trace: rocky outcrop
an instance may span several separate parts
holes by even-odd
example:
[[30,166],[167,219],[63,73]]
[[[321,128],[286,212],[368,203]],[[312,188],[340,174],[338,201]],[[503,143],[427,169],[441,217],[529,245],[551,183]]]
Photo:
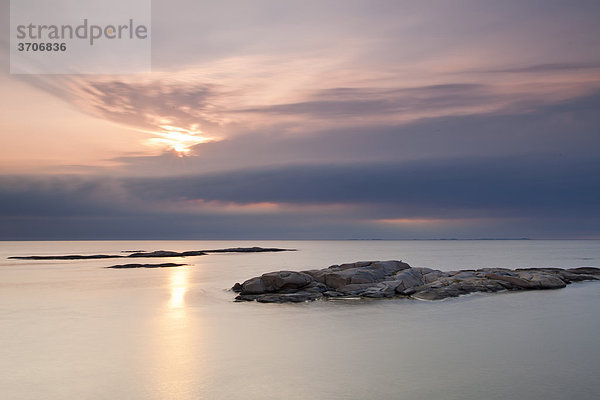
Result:
[[354,297],[373,298],[386,298],[401,296],[425,300],[437,300],[477,292],[495,292],[507,290],[534,290],[563,288],[572,282],[600,279],[600,268],[586,267],[568,269],[552,268],[531,268],[511,270],[502,268],[487,268],[475,270],[442,271],[425,268],[413,268],[401,261],[366,261],[332,266],[319,270],[270,272],[234,285],[232,290],[239,293],[235,300],[242,301],[254,301],[270,303],[299,302],[316,300],[322,298],[350,298]]
[[107,267],[105,268],[120,269],[124,269],[145,268],[164,268],[177,267],[186,265],[188,264],[166,263],[162,263],[160,264],[125,264],[115,265]]
[[107,255],[103,254],[99,255],[59,255],[41,256],[37,255],[29,256],[17,256],[7,257],[11,259],[38,260],[72,260],[95,259],[126,258],[159,258],[178,257],[201,256],[210,253],[245,253],[295,251],[294,249],[267,248],[255,247],[251,247],[247,248],[234,248],[210,250],[184,251],[185,252],[166,251],[162,250],[147,252],[140,251],[127,255]]

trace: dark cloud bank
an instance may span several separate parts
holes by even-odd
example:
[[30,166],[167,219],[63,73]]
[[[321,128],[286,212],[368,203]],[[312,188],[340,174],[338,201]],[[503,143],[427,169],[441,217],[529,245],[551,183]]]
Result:
[[[375,165],[313,165],[224,173],[202,176],[171,178],[122,178],[118,179],[92,178],[50,178],[43,183],[35,179],[21,180],[16,184],[9,179],[0,180],[2,195],[0,202],[2,225],[0,236],[4,239],[16,238],[109,237],[199,237],[252,235],[262,237],[273,234],[305,237],[312,223],[317,231],[327,225],[326,231],[337,237],[353,237],[356,233],[345,231],[348,226],[360,227],[363,220],[406,218],[516,220],[513,235],[518,235],[519,226],[530,233],[533,226],[548,224],[555,227],[546,234],[551,237],[579,233],[585,236],[591,223],[600,223],[600,166],[596,159],[582,159],[575,162],[558,159],[528,160],[506,158],[477,160],[453,160]],[[241,205],[266,202],[318,206],[308,214],[292,211],[281,214],[229,214],[215,215],[207,211],[178,211],[176,204],[197,199]],[[321,215],[318,205],[350,205],[352,211]],[[361,237],[381,233],[376,229],[363,226]],[[174,204],[167,212],[161,208],[166,204]]]

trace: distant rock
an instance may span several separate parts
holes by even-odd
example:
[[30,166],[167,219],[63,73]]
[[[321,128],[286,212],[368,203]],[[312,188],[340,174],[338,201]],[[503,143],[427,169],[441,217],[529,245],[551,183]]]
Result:
[[146,268],[162,268],[177,267],[186,265],[188,264],[166,263],[163,263],[159,264],[127,264],[115,265],[107,267],[105,268],[122,269]]
[[475,270],[442,271],[425,268],[413,268],[401,261],[366,261],[347,264],[335,265],[319,270],[309,270],[300,272],[288,271],[271,272],[234,285],[232,291],[239,293],[236,301],[255,301],[269,303],[302,302],[326,298],[386,298],[401,296],[425,300],[437,300],[477,292],[495,292],[507,290],[534,290],[563,288],[571,282],[600,279],[600,268],[584,267],[568,269],[552,268],[532,268],[512,270],[501,268],[487,268]]
[[[178,257],[201,256],[210,253],[246,253],[296,251],[293,249],[268,248],[254,247],[249,248],[235,248],[211,250],[183,251],[185,252],[168,251],[162,250],[147,252],[134,252],[128,255],[60,255],[40,256],[36,255],[30,256],[14,256],[8,258],[10,259],[37,260],[72,260],[95,259],[126,258],[159,258]],[[123,251],[126,253],[130,251]]]
[[123,258],[127,256],[115,255],[62,255],[40,256],[35,255],[33,256],[12,256],[7,258],[11,259],[34,260],[73,260],[96,259],[100,259]]
[[243,248],[237,247],[239,248],[232,248],[213,250],[204,250],[205,253],[228,253],[235,252],[242,253],[265,252],[274,252],[293,251],[297,251],[294,249],[268,248],[256,247]]
[[185,252],[166,251],[162,250],[148,252],[132,253],[127,257],[134,258],[162,258],[175,257],[196,256],[205,255],[206,253],[201,251]]

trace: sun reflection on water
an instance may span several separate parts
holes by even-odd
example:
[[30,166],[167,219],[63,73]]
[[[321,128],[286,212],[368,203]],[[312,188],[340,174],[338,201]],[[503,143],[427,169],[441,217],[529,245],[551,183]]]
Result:
[[167,268],[166,285],[169,297],[164,299],[161,316],[155,320],[156,324],[153,328],[153,340],[151,349],[154,359],[153,367],[154,371],[153,384],[153,390],[157,398],[168,400],[176,400],[188,397],[196,383],[194,376],[199,370],[196,361],[198,348],[197,343],[202,334],[196,329],[197,325],[194,321],[194,316],[186,302],[186,295],[190,289],[193,270],[189,267],[183,266],[181,267]]
[[168,305],[169,309],[180,309],[184,308],[185,304],[185,295],[188,289],[188,274],[189,270],[185,267],[176,267],[172,272],[170,279],[170,288],[171,296]]

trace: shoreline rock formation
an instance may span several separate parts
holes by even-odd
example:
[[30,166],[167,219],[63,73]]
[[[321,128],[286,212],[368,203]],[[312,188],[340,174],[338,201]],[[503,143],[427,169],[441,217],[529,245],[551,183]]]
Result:
[[132,252],[128,255],[107,255],[103,254],[97,255],[56,255],[42,256],[38,255],[26,256],[12,256],[7,258],[11,259],[32,260],[74,260],[97,259],[124,258],[158,258],[177,257],[200,256],[212,253],[246,253],[269,252],[296,251],[293,249],[267,248],[258,247],[251,247],[247,248],[234,248],[210,250],[186,251],[182,252],[168,251],[162,250],[147,252]]
[[318,270],[270,272],[234,285],[232,291],[239,293],[235,301],[254,301],[269,303],[301,302],[332,298],[389,298],[398,296],[426,300],[438,300],[478,292],[488,292],[553,289],[562,288],[573,282],[600,279],[600,268],[584,267],[567,269],[555,268],[528,268],[512,270],[503,268],[486,268],[474,270],[443,271],[426,268],[414,268],[403,261],[368,261],[337,265]]

